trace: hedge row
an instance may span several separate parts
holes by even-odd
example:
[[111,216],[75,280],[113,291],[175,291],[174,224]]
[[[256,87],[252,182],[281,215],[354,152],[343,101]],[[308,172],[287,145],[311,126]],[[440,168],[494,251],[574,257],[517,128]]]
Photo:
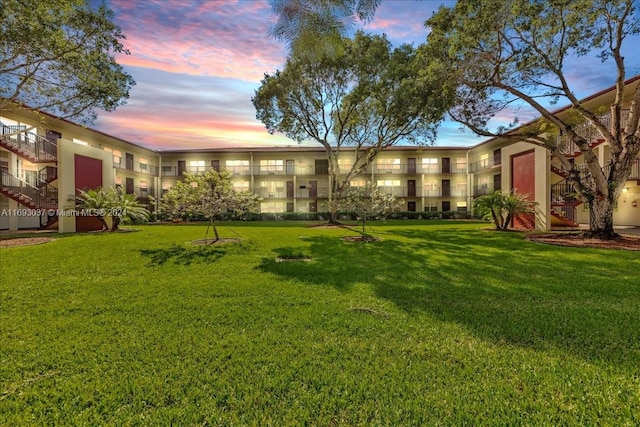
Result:
[[[325,221],[329,218],[327,212],[310,212],[306,213],[298,212],[288,212],[284,213],[252,213],[239,216],[231,213],[224,213],[216,216],[216,219],[221,221],[230,220],[257,221],[299,220],[303,220],[312,221],[312,220]],[[471,211],[425,212],[395,212],[387,216],[386,219],[404,220],[411,219],[469,219],[473,218]],[[206,221],[205,217],[193,216],[187,216],[180,219],[186,221]],[[341,213],[338,219],[345,220],[356,220],[355,215],[350,213]],[[150,220],[170,221],[173,219],[154,214]],[[382,218],[372,218],[376,220]]]

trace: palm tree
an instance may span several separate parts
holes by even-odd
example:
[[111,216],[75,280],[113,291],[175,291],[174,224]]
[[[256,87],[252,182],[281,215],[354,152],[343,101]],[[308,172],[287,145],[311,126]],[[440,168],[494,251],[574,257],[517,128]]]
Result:
[[517,217],[522,215],[535,214],[535,211],[534,207],[537,202],[535,202],[528,200],[529,194],[517,194],[514,190],[508,194],[502,196],[502,201],[503,211],[506,212],[506,218],[504,222],[504,227],[505,229],[512,225],[513,220]]
[[502,215],[503,205],[503,198],[502,194],[498,189],[492,193],[482,196],[481,196],[474,200],[474,206],[477,214],[481,216],[484,219],[492,221],[496,227],[496,230],[500,230],[505,229],[504,220]]
[[101,231],[107,231],[109,228],[105,220],[105,216],[110,205],[108,194],[106,191],[101,188],[86,190],[80,190],[76,197],[76,208],[88,214],[96,216],[102,227]]
[[107,192],[107,197],[109,202],[109,206],[108,210],[112,217],[112,223],[111,232],[118,231],[119,229],[119,224],[123,221],[139,220],[140,221],[148,221],[150,214],[148,210],[141,204],[137,200],[136,196],[132,194],[127,194],[121,187],[115,188],[111,187]]
[[495,225],[497,230],[506,230],[511,226],[514,219],[520,215],[529,214],[534,214],[536,202],[528,200],[529,195],[525,194],[518,194],[514,191],[504,195],[501,191],[497,190],[492,193],[479,197],[473,201],[477,213],[485,219],[492,221]]
[[331,40],[338,40],[348,29],[352,28],[356,21],[370,22],[382,0],[269,0],[276,21],[269,30],[269,34],[275,39],[287,42],[291,50],[296,50],[300,52],[316,52],[320,49],[331,48],[334,44]]

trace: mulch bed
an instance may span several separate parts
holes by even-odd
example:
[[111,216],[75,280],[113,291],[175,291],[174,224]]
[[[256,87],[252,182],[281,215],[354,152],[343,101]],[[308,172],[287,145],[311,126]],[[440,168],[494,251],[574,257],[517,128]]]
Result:
[[640,251],[640,237],[622,235],[613,240],[603,240],[590,238],[586,238],[580,233],[548,233],[538,234],[534,233],[529,235],[525,238],[531,241],[559,246],[576,247],[581,247],[623,250]]
[[32,237],[28,238],[16,238],[4,239],[0,240],[0,247],[12,247],[23,246],[36,245],[45,243],[53,241],[55,239],[48,237]]

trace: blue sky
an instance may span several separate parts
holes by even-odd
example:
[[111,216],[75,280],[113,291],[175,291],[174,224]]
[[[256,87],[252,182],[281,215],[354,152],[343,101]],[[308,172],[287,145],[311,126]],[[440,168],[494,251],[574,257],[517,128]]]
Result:
[[[127,104],[110,113],[101,112],[93,127],[114,136],[156,149],[182,149],[242,146],[249,147],[297,145],[283,135],[269,135],[261,122],[256,119],[251,99],[265,72],[270,73],[283,66],[287,53],[286,46],[266,35],[273,19],[267,0],[107,0],[107,5],[115,12],[115,23],[120,26],[127,38],[124,42],[131,55],[116,57],[136,81]],[[452,6],[456,1],[424,0],[383,0],[373,21],[362,27],[365,31],[378,34],[385,33],[393,44],[410,43],[418,45],[426,39],[427,31],[422,23],[441,5]],[[608,87],[614,83],[613,66],[603,66],[596,57],[567,62],[568,75],[578,96],[583,97]],[[483,141],[468,130],[462,132],[458,123],[444,122],[438,133],[437,146],[469,146]],[[637,46],[631,48],[627,56],[628,77],[640,73],[640,57]],[[535,117],[529,108],[522,108],[496,120],[495,124],[518,117],[522,123]]]

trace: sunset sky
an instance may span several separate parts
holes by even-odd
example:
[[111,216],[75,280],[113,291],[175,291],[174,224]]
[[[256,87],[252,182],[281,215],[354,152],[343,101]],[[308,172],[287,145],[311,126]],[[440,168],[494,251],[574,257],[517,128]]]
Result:
[[[101,112],[93,127],[116,137],[156,149],[183,149],[240,146],[250,147],[297,145],[283,135],[269,135],[261,122],[256,119],[251,99],[265,72],[271,73],[283,66],[287,55],[286,45],[267,36],[272,19],[271,9],[266,0],[107,0],[107,5],[115,12],[115,22],[128,38],[123,42],[132,55],[116,57],[136,81],[126,105],[111,113]],[[456,1],[426,0],[384,0],[376,13],[375,19],[364,27],[365,31],[378,34],[385,32],[393,44],[410,43],[417,45],[425,40],[427,32],[422,23],[442,4],[452,6]],[[568,73],[578,95],[586,96],[613,85],[613,66],[604,67],[597,58],[581,58],[579,63],[570,63]],[[458,124],[445,122],[439,131],[437,146],[469,146],[483,141],[468,130],[462,132]],[[636,47],[627,57],[628,77],[640,73],[640,58]],[[517,116],[522,123],[533,118],[528,109],[523,108],[506,119]]]

